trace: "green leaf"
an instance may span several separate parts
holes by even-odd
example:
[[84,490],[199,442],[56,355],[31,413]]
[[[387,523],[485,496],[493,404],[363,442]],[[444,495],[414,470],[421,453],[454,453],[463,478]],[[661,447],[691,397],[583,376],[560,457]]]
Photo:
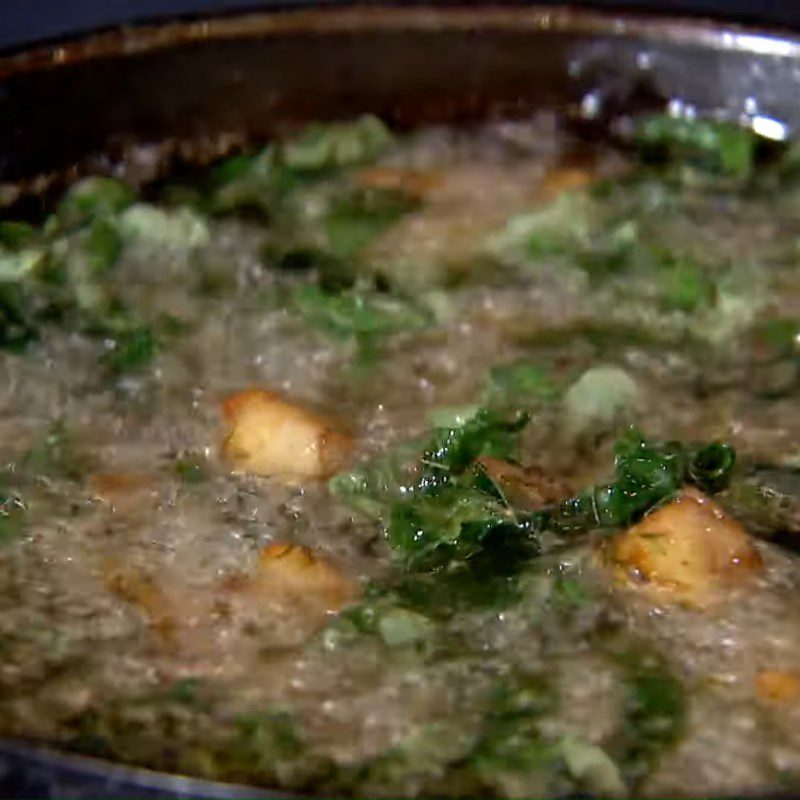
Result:
[[511,524],[491,530],[483,539],[483,548],[466,560],[450,562],[444,570],[408,574],[391,587],[401,603],[434,619],[448,619],[459,612],[490,609],[501,610],[517,604],[522,597],[519,577],[534,554],[529,542],[522,541]]
[[0,221],[0,245],[13,251],[17,251],[24,247],[33,243],[37,236],[37,229],[32,225],[26,222],[5,220],[7,221]]
[[559,574],[556,578],[553,587],[553,600],[556,607],[560,610],[565,611],[586,606],[592,600],[592,596],[586,589],[584,585],[578,577],[563,574]]
[[25,526],[25,507],[19,496],[15,493],[4,489],[0,485],[0,547],[17,538],[23,533]]
[[34,274],[47,258],[47,251],[41,247],[30,246],[15,251],[0,247],[0,281],[19,281]]
[[163,694],[164,698],[169,701],[188,706],[197,706],[199,702],[199,691],[202,687],[202,683],[201,679],[194,677],[180,679],[171,684]]
[[346,339],[359,336],[366,337],[385,336],[396,332],[423,327],[428,324],[428,315],[412,305],[399,299],[379,293],[354,290],[343,292],[329,292],[313,285],[302,285],[295,288],[290,299],[290,306],[308,325],[335,338]]
[[575,736],[565,736],[558,742],[558,749],[572,778],[577,782],[580,787],[589,791],[596,797],[623,797],[628,795],[627,787],[615,762],[599,747]]
[[677,260],[662,270],[659,275],[661,301],[665,308],[691,312],[701,306],[709,305],[713,298],[713,284],[707,279],[698,265],[687,260]]
[[477,414],[480,409],[479,404],[462,404],[464,405],[447,406],[436,408],[429,412],[428,416],[428,420],[434,428],[456,428],[464,425]]
[[687,483],[692,483],[705,492],[712,494],[722,490],[730,480],[735,462],[735,451],[729,445],[718,443],[695,446],[687,446],[677,442],[655,442],[646,440],[637,429],[633,428],[615,445],[615,482],[594,487],[564,502],[553,516],[552,523],[563,530],[571,531],[595,528],[618,528],[634,522],[658,504],[670,499]]
[[302,751],[303,741],[296,721],[291,713],[279,710],[269,712],[244,714],[237,718],[237,725],[243,744],[250,749],[257,751],[260,758],[270,757],[292,757],[298,755]]
[[238,155],[223,161],[211,170],[206,186],[208,211],[215,214],[224,214],[252,210],[269,214],[285,192],[279,174],[281,170],[276,164],[275,147],[269,146],[254,156]]
[[148,326],[140,326],[122,332],[115,337],[113,349],[108,352],[105,358],[106,366],[116,375],[138,370],[147,365],[154,357],[158,350],[159,345],[158,340],[152,328]]
[[320,123],[309,125],[300,136],[286,143],[281,149],[282,164],[300,172],[319,172],[331,169],[357,165],[373,160],[392,144],[393,138],[386,126],[374,116],[364,116],[353,122]]
[[439,429],[435,431],[421,459],[422,469],[418,488],[427,491],[445,483],[465,470],[481,455],[489,455],[506,458],[514,454],[520,433],[531,417],[523,412],[511,417],[492,409],[482,408],[457,427]]
[[542,729],[542,719],[554,710],[555,698],[548,685],[541,680],[516,678],[500,681],[490,697],[480,736],[469,757],[469,763],[479,774],[485,786],[496,788],[492,794],[507,794],[506,786],[514,787],[513,795],[526,796],[538,795],[552,787],[551,783],[555,778],[560,758],[558,743],[547,738]]
[[509,519],[509,512],[489,494],[456,486],[438,488],[436,494],[416,494],[391,506],[387,530],[388,541],[410,569],[431,569],[444,565],[455,557],[464,558],[471,556],[480,549],[484,538],[490,531]]
[[721,442],[695,446],[646,440],[638,430],[632,428],[615,446],[615,481],[590,488],[553,506],[533,512],[515,512],[491,483],[487,485],[471,467],[478,456],[490,454],[508,458],[513,452],[518,434],[527,421],[526,414],[511,419],[484,408],[456,428],[437,430],[425,449],[414,475],[382,465],[336,476],[331,482],[331,490],[345,501],[383,522],[390,546],[410,570],[434,570],[461,558],[476,561],[485,554],[491,564],[491,550],[514,552],[519,564],[542,553],[542,534],[548,532],[569,538],[596,529],[613,529],[632,524],[657,505],[673,497],[688,482],[711,494],[722,490],[728,484],[735,464],[735,451]]
[[132,204],[135,199],[134,191],[121,181],[101,176],[91,176],[83,179],[73,184],[66,193],[59,204],[56,215],[64,227],[73,227],[101,217],[107,217],[118,214]]
[[44,475],[55,478],[61,478],[74,481],[82,481],[94,466],[94,461],[79,438],[63,419],[57,419],[51,423],[31,448],[20,460],[21,467],[30,475],[36,477]]
[[404,647],[417,644],[430,636],[433,626],[430,620],[419,613],[400,608],[396,608],[381,616],[378,625],[378,631],[385,644],[391,648]]
[[437,429],[424,449],[415,471],[403,469],[397,459],[385,458],[371,466],[333,477],[330,484],[332,492],[369,515],[384,521],[389,543],[412,569],[429,569],[480,549],[483,538],[491,531],[513,519],[513,515],[496,496],[473,486],[474,476],[466,471],[480,455],[508,456],[514,451],[519,434],[528,421],[526,413],[510,417],[488,409],[481,409],[457,427]]
[[748,178],[753,170],[757,138],[752,131],[729,122],[700,119],[689,119],[660,114],[642,119],[636,127],[635,140],[646,154],[656,154],[675,162],[680,162],[735,178]]
[[113,266],[119,257],[122,247],[122,240],[115,224],[107,219],[101,218],[94,221],[90,226],[86,247],[90,262],[91,273],[96,276],[104,276]]
[[606,224],[593,232],[593,235],[579,246],[573,248],[578,264],[593,278],[623,271],[631,265],[635,256],[641,249],[637,223],[631,219],[624,219],[614,224]]
[[389,449],[386,453],[357,469],[335,475],[329,480],[329,490],[336,496],[368,516],[379,519],[387,515],[391,503],[402,498],[407,489],[413,482],[412,471],[414,463],[419,457],[422,447],[421,443],[412,441],[399,444]]
[[198,484],[206,482],[209,478],[208,463],[206,458],[200,453],[186,452],[176,458],[173,464],[173,471],[176,478],[182,482],[188,484]]
[[494,366],[488,374],[483,394],[483,401],[486,405],[510,407],[523,407],[533,402],[550,402],[558,396],[558,389],[545,370],[524,360],[518,360]]
[[387,228],[396,222],[406,213],[416,207],[416,202],[400,192],[380,190],[357,190],[338,202],[328,213],[325,223],[329,250],[334,256],[345,259],[354,257]]
[[797,319],[777,317],[760,320],[753,328],[753,337],[758,346],[766,350],[769,356],[777,357],[797,354],[800,349],[800,323]]
[[34,302],[26,288],[17,283],[0,281],[0,348],[7,349],[13,352],[20,352],[28,344],[39,337],[39,331],[34,310]]
[[197,212],[187,207],[171,209],[163,209],[147,203],[139,202],[127,208],[118,218],[118,230],[123,241],[137,242],[151,248],[176,252],[184,251],[189,252],[203,247],[208,243],[210,235],[206,219]]
[[657,764],[662,753],[677,743],[683,735],[686,719],[686,693],[682,682],[672,673],[664,660],[652,655],[637,652],[624,655],[622,661],[625,672],[625,697],[623,711],[623,726],[616,743],[617,759],[624,773],[634,784],[648,774]]

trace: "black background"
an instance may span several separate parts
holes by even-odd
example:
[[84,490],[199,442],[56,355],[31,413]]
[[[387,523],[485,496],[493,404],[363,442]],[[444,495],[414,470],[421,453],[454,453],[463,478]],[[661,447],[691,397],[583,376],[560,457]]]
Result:
[[[8,49],[27,43],[66,36],[77,32],[117,25],[124,22],[152,20],[170,16],[187,16],[274,6],[289,7],[308,4],[308,0],[0,0],[0,48]],[[585,0],[575,4],[602,8],[635,9],[726,18],[769,26],[785,26],[800,29],[800,0]],[[342,0],[322,0],[325,5],[338,5]],[[549,0],[537,0],[541,5]],[[468,4],[470,0],[462,0],[462,4]]]

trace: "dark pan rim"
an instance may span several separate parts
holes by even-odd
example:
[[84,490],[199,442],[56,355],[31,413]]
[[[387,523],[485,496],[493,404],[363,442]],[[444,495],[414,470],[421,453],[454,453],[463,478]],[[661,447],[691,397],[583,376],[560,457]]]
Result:
[[356,2],[347,2],[345,6],[271,10],[152,24],[128,26],[89,34],[84,37],[32,48],[0,57],[0,80],[14,73],[43,70],[99,58],[124,57],[182,45],[218,40],[253,39],[287,35],[322,36],[389,31],[431,32],[444,31],[513,31],[522,35],[534,33],[569,33],[672,42],[709,49],[783,58],[800,58],[800,37],[789,31],[755,27],[706,19],[579,9],[567,6],[517,5],[512,2],[499,2],[474,5],[439,6],[360,5]]
[[[166,796],[192,797],[207,800],[222,798],[226,800],[270,800],[296,798],[301,796],[288,791],[204,779],[176,773],[169,773],[81,754],[62,751],[53,746],[29,741],[0,738],[0,759],[11,759],[25,763],[26,770],[44,770],[54,774],[55,783],[62,781],[67,785],[73,777],[83,782],[92,781],[98,790],[90,796],[100,798],[103,794],[103,787],[107,788],[109,796],[113,798],[119,788],[130,791]],[[79,797],[89,797],[82,793]],[[76,796],[73,791],[69,796]]]

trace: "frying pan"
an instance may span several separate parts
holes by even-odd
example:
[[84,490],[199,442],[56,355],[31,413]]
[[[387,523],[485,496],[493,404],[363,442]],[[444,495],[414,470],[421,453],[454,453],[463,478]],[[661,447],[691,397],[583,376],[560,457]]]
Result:
[[[43,205],[65,182],[86,171],[109,171],[145,183],[181,166],[207,161],[308,119],[346,118],[370,111],[402,129],[429,122],[457,123],[497,116],[521,116],[544,107],[558,109],[577,124],[602,127],[620,113],[646,107],[662,108],[669,101],[731,119],[759,120],[778,136],[800,132],[800,39],[789,33],[742,27],[722,22],[603,12],[550,5],[372,6],[306,7],[119,29],[2,56],[0,65],[0,206]],[[32,742],[0,742],[0,795],[8,797],[195,797],[202,798],[287,797],[285,793],[212,783],[57,753]]]

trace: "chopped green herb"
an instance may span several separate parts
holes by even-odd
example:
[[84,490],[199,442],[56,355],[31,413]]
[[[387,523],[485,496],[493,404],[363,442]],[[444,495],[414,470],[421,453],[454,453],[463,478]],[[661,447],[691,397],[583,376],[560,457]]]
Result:
[[413,645],[425,640],[430,634],[433,626],[427,618],[416,612],[401,608],[396,608],[381,616],[378,625],[379,634],[387,646],[392,648]]
[[435,494],[412,494],[408,499],[399,501],[391,506],[387,528],[388,541],[395,551],[402,554],[408,567],[412,569],[430,569],[442,566],[457,556],[463,558],[474,555],[481,547],[487,532],[514,518],[506,508],[486,493],[457,486],[438,487]]
[[682,735],[685,726],[686,708],[685,690],[681,682],[670,670],[664,660],[651,655],[636,652],[623,656],[622,663],[626,673],[626,693],[623,712],[623,726],[615,746],[624,776],[634,785],[652,770],[663,752],[677,743]]
[[615,445],[615,482],[595,487],[564,502],[553,516],[552,524],[565,531],[607,527],[614,528],[630,524],[658,504],[673,497],[685,483],[693,483],[706,493],[715,493],[722,490],[729,482],[735,462],[735,451],[728,445],[716,443],[695,447],[688,447],[677,442],[658,443],[647,441],[637,429],[633,428]]
[[300,286],[292,293],[290,302],[293,309],[307,324],[335,338],[341,339],[382,336],[405,330],[424,327],[428,322],[427,314],[410,304],[394,297],[373,292],[363,292],[356,289],[344,292],[330,292],[313,285]]
[[483,402],[490,406],[525,407],[534,401],[547,402],[554,400],[558,394],[558,389],[545,370],[523,359],[495,366],[488,374],[483,395]]
[[210,234],[206,220],[198,212],[186,207],[181,207],[167,210],[146,203],[136,202],[118,216],[118,229],[123,240],[139,242],[153,248],[189,252],[203,247],[208,243]]
[[44,263],[47,257],[47,251],[41,247],[32,246],[16,250],[12,250],[0,247],[0,281],[16,282],[35,274],[36,270]]
[[307,126],[299,137],[286,143],[281,150],[282,163],[291,168],[300,172],[318,172],[331,169],[357,165],[372,160],[384,151],[393,141],[391,133],[378,118],[370,116],[364,116],[353,122],[318,124]]
[[238,717],[237,724],[243,757],[247,755],[258,761],[296,757],[302,754],[303,742],[295,718],[286,711],[277,710],[268,712],[242,715]]
[[422,456],[419,488],[425,492],[445,484],[468,468],[481,454],[506,458],[514,454],[519,434],[529,421],[529,414],[522,413],[509,417],[499,412],[485,408],[479,410],[460,425],[436,430]]
[[434,428],[454,428],[463,426],[466,422],[477,414],[480,409],[479,404],[466,404],[454,406],[446,406],[434,409],[428,415],[428,420]]
[[90,261],[92,273],[97,276],[105,275],[116,262],[122,249],[122,240],[115,224],[106,219],[102,218],[94,220],[89,229],[86,245]]
[[131,188],[120,181],[108,177],[92,176],[83,179],[72,185],[59,204],[57,214],[60,224],[68,228],[84,224],[89,221],[103,217],[109,217],[123,211],[134,202],[135,196]]
[[405,195],[395,192],[372,190],[360,190],[354,192],[335,205],[329,212],[326,218],[326,231],[329,249],[334,256],[341,258],[351,258],[361,251],[365,246],[391,225],[417,205]]
[[202,483],[208,480],[209,476],[207,460],[202,454],[186,452],[174,460],[173,469],[176,478],[187,484],[195,484]]
[[560,756],[557,743],[546,736],[542,730],[542,718],[553,710],[556,699],[545,682],[535,679],[501,681],[490,697],[480,737],[469,756],[470,765],[480,777],[486,791],[532,796],[554,791]]
[[570,775],[578,784],[579,788],[587,790],[599,797],[625,797],[629,792],[617,765],[602,748],[574,736],[565,736],[558,742],[558,750]]
[[691,119],[666,115],[656,115],[642,119],[636,127],[635,140],[646,155],[658,155],[679,163],[684,163],[724,175],[739,178],[749,177],[753,170],[757,138],[751,131],[733,123],[706,119]]
[[437,431],[424,452],[415,474],[405,472],[405,484],[396,473],[365,470],[337,476],[330,486],[339,496],[383,521],[388,540],[410,570],[440,569],[455,559],[474,559],[502,543],[515,542],[518,560],[526,560],[541,554],[541,536],[546,532],[569,537],[595,529],[612,529],[631,524],[657,505],[675,496],[682,486],[690,482],[709,494],[719,492],[728,484],[735,462],[735,452],[727,445],[715,443],[695,447],[673,442],[658,443],[646,440],[637,429],[631,429],[615,446],[615,482],[596,486],[551,507],[536,511],[514,511],[492,485],[486,485],[471,467],[477,456],[490,454],[508,457],[526,416],[508,420],[484,408],[458,428]]
[[31,448],[21,459],[21,466],[32,476],[44,475],[76,481],[82,480],[93,467],[93,460],[75,432],[69,428],[64,419],[58,419],[51,423]]
[[25,507],[18,495],[8,492],[4,492],[0,487],[0,546],[16,538],[22,533],[25,523]]
[[213,213],[228,213],[240,211],[255,211],[270,219],[287,211],[286,204],[296,191],[342,168],[371,161],[392,143],[392,138],[385,126],[374,117],[363,117],[355,122],[311,125],[295,139],[269,146],[256,155],[238,155],[224,161],[213,170],[206,186],[208,209]]
[[159,342],[152,328],[147,326],[133,328],[122,332],[115,337],[113,349],[106,355],[105,362],[111,372],[118,375],[138,370],[147,365],[155,356],[159,347]]
[[557,608],[561,610],[568,610],[582,607],[589,603],[592,598],[579,577],[567,574],[558,574],[553,587],[553,600]]
[[754,534],[795,552],[800,551],[800,470],[796,466],[756,465],[735,476],[727,489],[720,497],[720,502]]
[[18,353],[29,343],[39,337],[39,330],[36,322],[34,301],[24,287],[17,283],[0,281],[0,348],[7,349]]
[[17,251],[28,245],[32,244],[37,236],[37,229],[31,224],[25,222],[6,220],[8,221],[0,221],[0,245],[13,251]]
[[676,260],[660,271],[659,279],[661,296],[661,301],[665,308],[691,312],[701,306],[710,304],[713,297],[713,285],[704,275],[698,265],[687,260]]
[[189,706],[196,705],[199,699],[199,691],[202,687],[202,681],[197,678],[185,678],[176,681],[168,688],[164,694],[166,700]]
[[786,318],[769,318],[758,323],[753,329],[753,337],[758,345],[769,352],[768,354],[777,356],[796,355],[800,350],[800,323],[796,319]]

